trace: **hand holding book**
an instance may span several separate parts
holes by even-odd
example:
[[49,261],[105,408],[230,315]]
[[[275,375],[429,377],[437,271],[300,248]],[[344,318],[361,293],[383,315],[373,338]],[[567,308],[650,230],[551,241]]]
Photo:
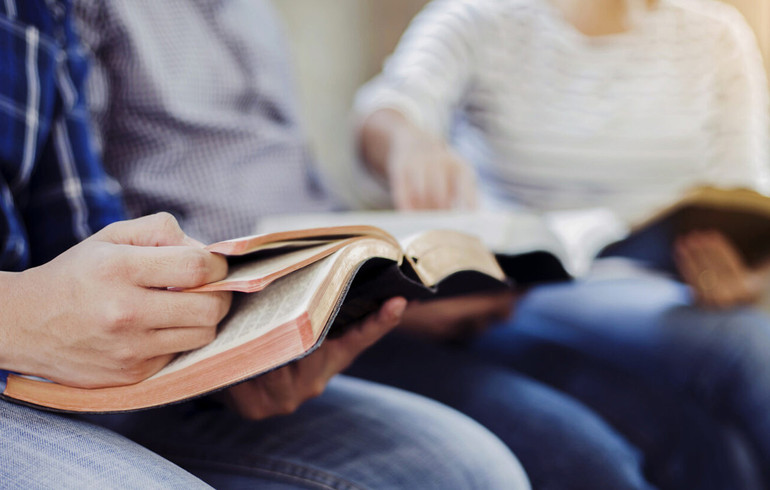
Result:
[[723,309],[757,302],[764,292],[770,270],[767,263],[758,265],[753,268],[748,267],[737,249],[724,235],[716,230],[691,232],[677,238],[674,247],[674,256],[677,269],[685,282],[692,288],[697,302],[703,306],[716,309]]
[[331,378],[348,367],[359,354],[378,340],[398,324],[406,306],[406,301],[402,298],[393,298],[385,303],[378,312],[373,313],[357,325],[348,329],[343,336],[325,341],[317,350],[310,355],[273,371],[231,387],[217,395],[224,402],[243,417],[254,420],[292,413],[300,404],[309,399],[320,395]]
[[1,296],[9,302],[3,309],[3,322],[0,331],[2,368],[41,377],[67,385],[91,388],[134,383],[157,372],[180,352],[204,346],[216,335],[216,327],[229,308],[231,294],[226,292],[197,294],[166,291],[171,284],[192,287],[223,278],[227,271],[227,264],[222,258],[208,252],[185,236],[171,215],[159,214],[139,219],[112,224],[44,265],[17,274],[1,273],[9,286]]
[[[378,295],[373,308],[350,320],[348,329],[317,356],[312,356],[330,330],[353,279],[366,262],[376,257],[388,264],[400,263],[397,246],[387,240],[368,235],[353,243],[342,237],[341,242],[352,246],[339,248],[336,253],[315,254],[302,268],[293,263],[258,288],[258,293],[237,295],[229,314],[219,323],[214,339],[210,335],[199,344],[170,351],[170,355],[183,352],[149,378],[77,386],[64,379],[57,383],[12,373],[0,378],[2,397],[27,404],[67,411],[105,412],[136,410],[181,401],[224,389],[272,371],[272,375],[254,385],[237,390],[234,400],[249,399],[267,391],[262,383],[280,383],[296,370],[302,375],[294,379],[301,389],[290,395],[293,400],[302,400],[313,393],[358,353],[395,324],[402,308],[388,301],[382,317],[365,317],[397,294]],[[188,286],[187,290],[169,290],[159,283],[151,293],[174,299],[202,299],[210,297],[230,297],[220,286],[218,291],[193,291],[200,282],[178,282]],[[267,400],[253,416],[262,416],[276,410]],[[148,349],[158,348],[158,344],[147,340],[142,345]],[[307,359],[283,370],[290,362]],[[137,309],[147,306],[135,300]],[[338,236],[325,241],[340,242]],[[253,242],[251,237],[236,242]],[[212,320],[211,334],[218,319]],[[318,372],[319,363],[327,367]],[[28,370],[28,374],[47,375]],[[221,275],[207,279],[215,282]],[[185,320],[174,325],[186,325]],[[207,256],[212,254],[196,249]],[[270,241],[268,249],[275,243]]]

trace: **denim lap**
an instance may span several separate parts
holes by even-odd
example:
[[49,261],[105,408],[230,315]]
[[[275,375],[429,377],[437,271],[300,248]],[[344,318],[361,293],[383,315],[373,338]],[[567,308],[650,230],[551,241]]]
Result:
[[[770,468],[770,413],[766,408],[770,403],[770,318],[757,311],[743,308],[718,312],[705,310],[693,305],[689,289],[675,280],[656,276],[579,281],[573,283],[541,286],[530,291],[519,303],[512,321],[489,332],[474,346],[477,351],[540,377],[555,374],[532,359],[544,352],[551,352],[555,359],[578,358],[573,370],[581,370],[586,363],[596,362],[699,406],[713,420],[712,431],[732,431],[746,442],[760,468]],[[607,389],[584,393],[573,384],[571,393],[603,413],[619,419],[628,419],[631,415],[614,407],[620,394]],[[551,371],[565,370],[564,365],[554,362]]]
[[63,415],[41,411],[0,400],[0,432],[4,441],[0,447],[0,487],[8,489],[54,488],[129,488],[142,489],[167,488],[193,489],[210,487],[199,479],[141,446],[115,433]]
[[220,405],[191,403],[127,415],[88,417],[138,442],[217,488],[241,488],[257,485],[261,488],[308,488],[361,489],[416,488],[427,489],[466,488],[529,489],[527,478],[518,461],[497,438],[467,417],[432,401],[406,392],[343,376],[336,376],[323,395],[302,405],[294,414],[253,422],[246,422]]

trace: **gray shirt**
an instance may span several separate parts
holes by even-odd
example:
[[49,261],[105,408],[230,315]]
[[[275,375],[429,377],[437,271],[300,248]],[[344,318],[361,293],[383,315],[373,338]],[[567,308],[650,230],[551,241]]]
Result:
[[81,0],[75,1],[83,41],[92,52],[95,62],[88,89],[97,135],[107,169],[123,185],[128,212],[135,217],[163,210],[174,213],[187,233],[208,243],[251,233],[260,215],[331,209],[332,203],[323,193],[313,172],[307,141],[300,125],[285,38],[273,7],[264,0]]

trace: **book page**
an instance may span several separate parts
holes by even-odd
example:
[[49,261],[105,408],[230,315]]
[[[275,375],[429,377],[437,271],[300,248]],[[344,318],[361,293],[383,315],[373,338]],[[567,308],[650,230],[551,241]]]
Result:
[[213,342],[199,349],[182,354],[150,379],[162,376],[189,366],[207,358],[262,336],[278,326],[296,319],[306,311],[314,294],[328,275],[335,262],[332,255],[291,274],[275,281],[261,292],[235,297],[231,312],[220,325],[218,334]]
[[395,240],[381,229],[372,226],[318,227],[312,225],[300,229],[296,228],[292,229],[284,227],[275,232],[257,234],[223,241],[211,244],[205,248],[209,251],[226,255],[244,255],[259,251],[275,248],[274,244],[278,244],[278,248],[293,244],[301,244],[311,242],[334,241],[359,236],[376,236],[388,240]]
[[241,263],[230,267],[227,278],[228,281],[247,281],[261,279],[286,269],[298,263],[308,260],[315,256],[323,253],[337,246],[337,242],[332,242],[321,245],[305,248],[270,257],[263,259]]
[[303,248],[283,247],[279,250],[273,250],[275,255],[262,256],[258,257],[246,256],[249,260],[231,264],[226,278],[188,291],[213,291],[226,290],[248,292],[256,292],[265,288],[272,281],[327,256],[356,238],[326,242],[320,245],[308,246]]
[[265,218],[260,223],[259,232],[269,232],[313,226],[321,226],[365,224],[379,227],[396,237],[406,249],[423,231],[444,229],[460,231],[480,238],[486,247],[498,254],[515,255],[540,250],[551,252],[563,261],[569,262],[568,253],[561,240],[550,228],[541,215],[525,210],[516,210],[507,212],[468,212],[438,211],[400,212],[386,211],[340,213],[306,214]]
[[313,226],[326,226],[364,224],[381,228],[398,238],[405,249],[426,230],[446,229],[459,231],[476,236],[494,253],[504,255],[517,255],[534,251],[549,252],[558,258],[569,273],[576,277],[586,273],[597,253],[606,245],[627,236],[628,228],[615,214],[603,208],[586,209],[538,213],[521,209],[498,212],[423,211],[402,213],[390,211],[339,213],[305,214],[265,218],[260,222],[259,232],[269,232]]
[[583,275],[590,269],[594,260],[604,247],[626,237],[630,231],[629,226],[622,221],[618,216],[607,209],[601,208],[557,211],[547,213],[543,215],[548,226],[559,238],[564,247],[569,258],[567,263],[563,262],[567,270],[575,277]]
[[254,247],[249,253],[287,248],[285,249],[296,249],[313,246],[327,244],[341,239],[334,238],[332,239],[303,239],[287,240],[265,243]]
[[458,233],[453,230],[439,230],[426,231],[408,240],[404,247],[405,254],[411,258],[414,270],[424,284],[430,287],[435,286],[444,279],[457,272],[473,270],[483,273],[504,282],[507,276],[500,266],[495,256],[490,250],[478,237],[465,233]]
[[299,229],[309,226],[329,226],[363,224],[379,227],[396,237],[404,245],[408,245],[415,236],[424,231],[442,229],[459,231],[479,237],[487,247],[498,253],[517,253],[531,250],[535,246],[545,244],[559,248],[558,239],[548,228],[539,214],[522,210],[507,212],[465,212],[443,211],[396,212],[386,211],[310,214],[303,214],[265,218],[260,221],[259,232],[271,232],[289,229]]

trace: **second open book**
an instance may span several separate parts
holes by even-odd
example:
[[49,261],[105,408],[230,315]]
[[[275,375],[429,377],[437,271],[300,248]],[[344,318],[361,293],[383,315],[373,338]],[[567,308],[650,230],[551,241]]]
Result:
[[261,234],[213,244],[208,249],[228,256],[231,264],[227,279],[182,294],[211,290],[237,291],[231,311],[220,325],[216,340],[203,348],[182,354],[153,377],[133,385],[91,389],[73,388],[13,373],[0,380],[1,397],[28,404],[66,411],[108,412],[142,409],[193,398],[254,377],[311,353],[328,334],[340,334],[393,295],[425,299],[570,278],[585,274],[597,254],[618,253],[643,258],[653,250],[666,250],[678,229],[718,228],[730,237],[752,263],[764,258],[770,247],[770,206],[768,198],[747,191],[710,191],[681,200],[637,227],[628,227],[610,213],[598,210],[538,214],[523,212],[488,214],[419,213],[406,215],[390,213],[362,213],[282,217],[263,222]]

